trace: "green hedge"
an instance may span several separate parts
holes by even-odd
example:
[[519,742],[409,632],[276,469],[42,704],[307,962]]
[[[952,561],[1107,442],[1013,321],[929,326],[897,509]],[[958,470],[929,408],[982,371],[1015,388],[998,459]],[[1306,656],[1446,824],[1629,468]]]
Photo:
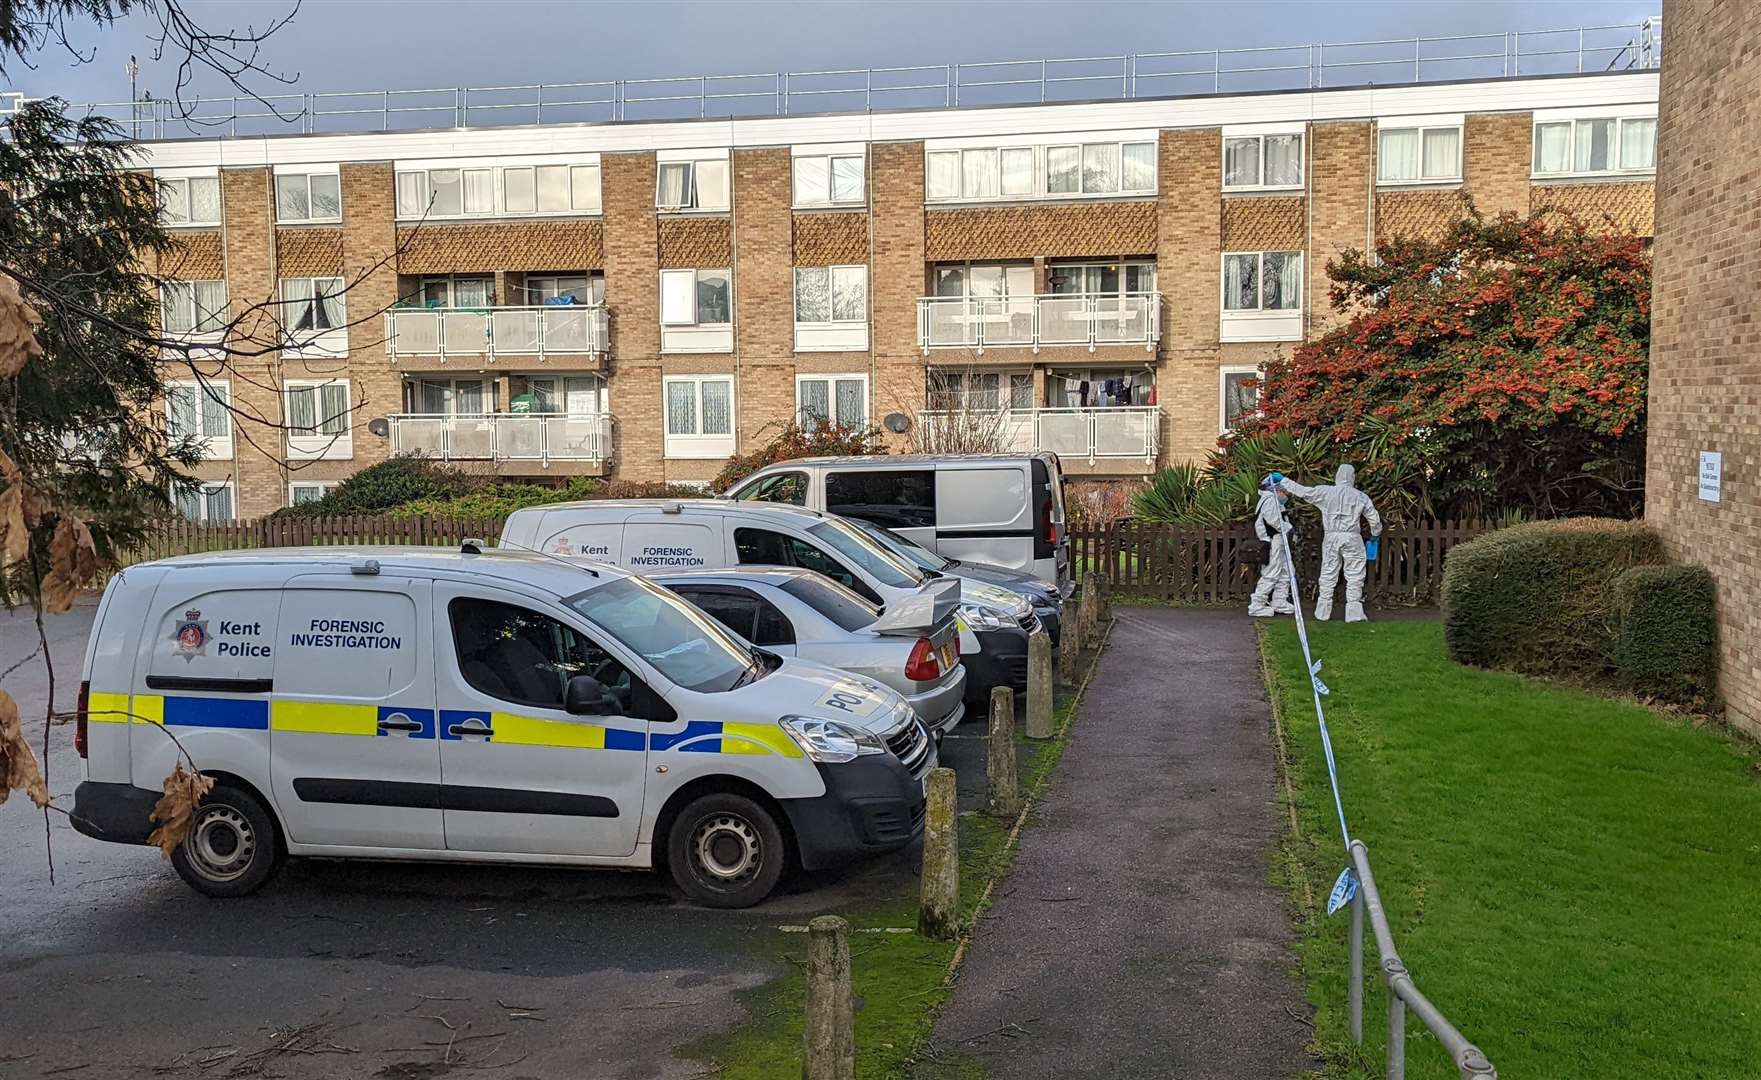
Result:
[[1610,585],[1611,604],[1617,626],[1613,655],[1615,671],[1628,689],[1640,695],[1696,708],[1709,708],[1715,698],[1718,658],[1714,579],[1706,569],[1694,566],[1635,566],[1618,575]]
[[1499,530],[1449,550],[1441,594],[1447,648],[1453,659],[1470,665],[1544,675],[1602,675],[1611,667],[1617,630],[1609,589],[1614,577],[1633,567],[1661,565],[1666,561],[1660,537],[1641,523],[1608,519],[1586,518],[1525,524]]

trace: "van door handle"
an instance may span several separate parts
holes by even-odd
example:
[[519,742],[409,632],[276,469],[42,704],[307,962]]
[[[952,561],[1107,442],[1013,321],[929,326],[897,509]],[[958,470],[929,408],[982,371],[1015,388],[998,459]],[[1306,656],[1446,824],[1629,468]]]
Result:
[[398,731],[409,732],[422,730],[422,724],[401,714],[393,714],[393,716],[378,721],[377,726],[380,732]]
[[449,725],[448,733],[453,736],[476,735],[492,735],[493,728],[481,719],[471,718],[457,724]]

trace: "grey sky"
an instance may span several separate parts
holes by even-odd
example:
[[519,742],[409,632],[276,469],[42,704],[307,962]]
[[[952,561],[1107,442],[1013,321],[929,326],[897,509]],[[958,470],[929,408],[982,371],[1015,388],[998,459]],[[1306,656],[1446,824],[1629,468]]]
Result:
[[[266,44],[265,61],[309,91],[553,83],[678,75],[824,69],[1223,48],[1634,23],[1659,11],[1661,0],[1221,0],[1151,3],[1122,0],[900,0],[861,2],[766,0],[495,0],[306,0],[293,21]],[[104,33],[83,31],[79,44],[96,52],[91,64],[75,64],[60,51],[45,52],[36,71],[16,70],[13,88],[34,96],[57,94],[76,102],[128,100],[125,63],[131,52],[141,58],[141,87],[166,97],[175,83],[170,64],[152,64],[145,20],[133,18]],[[187,0],[187,7],[211,27],[264,22],[289,10],[292,0]],[[209,78],[198,89],[230,94]],[[283,89],[259,78],[265,93]]]

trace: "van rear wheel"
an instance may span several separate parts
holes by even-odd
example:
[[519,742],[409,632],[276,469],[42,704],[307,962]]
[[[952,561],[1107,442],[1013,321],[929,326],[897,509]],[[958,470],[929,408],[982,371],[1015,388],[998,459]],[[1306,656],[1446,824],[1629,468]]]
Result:
[[277,870],[282,858],[272,817],[259,798],[243,788],[217,783],[198,805],[187,836],[171,855],[172,864],[182,879],[195,890],[209,896],[227,898],[248,895],[262,886]]
[[668,862],[674,880],[691,899],[706,906],[731,909],[749,907],[765,899],[780,879],[786,860],[785,840],[773,815],[753,799],[731,793],[713,793],[691,801],[674,820],[667,841]]

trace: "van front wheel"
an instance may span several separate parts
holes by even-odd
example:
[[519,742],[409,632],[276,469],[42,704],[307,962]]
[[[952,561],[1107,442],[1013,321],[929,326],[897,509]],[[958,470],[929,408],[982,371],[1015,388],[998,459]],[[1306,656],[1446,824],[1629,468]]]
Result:
[[673,879],[690,898],[709,907],[740,908],[752,906],[767,897],[781,877],[786,857],[784,837],[773,815],[754,800],[734,793],[713,793],[691,801],[674,820],[667,841],[668,860]]
[[187,836],[171,855],[173,866],[187,884],[207,896],[227,898],[247,895],[257,890],[273,875],[281,860],[274,824],[268,810],[256,796],[238,787],[217,783],[198,805]]

